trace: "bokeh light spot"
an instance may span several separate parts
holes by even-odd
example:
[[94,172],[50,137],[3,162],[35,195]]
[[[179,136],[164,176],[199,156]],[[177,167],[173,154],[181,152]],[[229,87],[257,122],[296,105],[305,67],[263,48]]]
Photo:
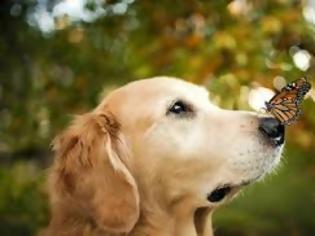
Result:
[[270,89],[262,87],[258,87],[250,90],[248,98],[248,103],[250,107],[256,111],[262,111],[265,107],[265,102],[269,101],[274,95],[274,92]]
[[293,59],[295,66],[301,70],[306,71],[310,66],[310,64],[311,56],[309,52],[305,50],[299,50],[293,55]]

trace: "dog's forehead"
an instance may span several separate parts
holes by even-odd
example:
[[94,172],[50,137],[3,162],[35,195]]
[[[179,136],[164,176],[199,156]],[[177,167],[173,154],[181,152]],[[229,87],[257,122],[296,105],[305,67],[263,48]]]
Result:
[[[155,112],[158,114],[167,107],[177,100],[182,100],[198,108],[207,110],[214,106],[209,100],[209,95],[207,90],[200,86],[174,78],[166,77],[154,77],[156,78],[134,81],[114,91],[107,96],[99,106],[98,109],[102,109],[105,106],[114,113],[119,114],[120,117],[127,116],[129,117],[132,112],[134,118],[138,115],[145,116],[148,112],[152,114]],[[136,108],[138,112],[133,112]]]
[[180,99],[184,99],[190,102],[199,104],[202,103],[208,103],[209,95],[207,90],[203,87],[181,80],[175,78],[167,77],[156,77],[152,79],[142,80],[132,83],[128,86],[129,90],[133,90],[133,92],[137,93],[141,93],[147,97],[156,98],[160,99],[162,97],[168,100]]

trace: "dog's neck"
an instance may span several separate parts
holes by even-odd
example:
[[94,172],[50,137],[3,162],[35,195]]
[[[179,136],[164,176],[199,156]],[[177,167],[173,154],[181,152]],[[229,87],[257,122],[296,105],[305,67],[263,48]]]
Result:
[[145,235],[150,236],[213,236],[210,216],[212,211],[208,208],[200,208],[193,212],[186,212],[184,206],[182,206],[182,209],[177,209],[178,211],[176,215],[163,214],[164,217],[156,215],[153,211],[148,214],[141,214],[140,218],[138,222],[132,231],[130,235],[133,236]]
[[[207,207],[194,209],[189,207],[189,198],[185,198],[185,197],[170,201],[166,199],[162,199],[158,197],[161,194],[154,192],[140,193],[140,199],[146,199],[146,201],[141,203],[140,209],[141,209],[140,217],[130,235],[133,236],[145,235],[150,236],[213,236],[211,220],[211,214],[213,209]],[[153,189],[151,188],[139,188],[142,189]],[[162,191],[161,189],[156,191]]]

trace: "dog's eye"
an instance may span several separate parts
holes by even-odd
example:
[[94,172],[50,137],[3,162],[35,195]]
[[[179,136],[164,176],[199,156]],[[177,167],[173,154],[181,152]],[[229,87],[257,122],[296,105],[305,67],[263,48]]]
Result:
[[168,113],[181,114],[191,111],[191,110],[188,105],[187,105],[181,101],[178,101],[176,102],[169,108]]

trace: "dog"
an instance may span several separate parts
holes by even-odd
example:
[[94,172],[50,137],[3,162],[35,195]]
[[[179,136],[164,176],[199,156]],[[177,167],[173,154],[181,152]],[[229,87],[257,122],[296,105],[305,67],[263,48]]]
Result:
[[284,127],[276,119],[250,112],[223,110],[210,103],[206,89],[176,78],[164,77],[156,77],[130,83],[112,92],[92,111],[76,117],[70,126],[53,141],[54,160],[49,177],[51,212],[51,221],[44,234],[48,236],[202,236],[212,236],[211,215],[216,208],[233,197],[245,186],[254,182],[270,172],[279,163],[284,142]]

